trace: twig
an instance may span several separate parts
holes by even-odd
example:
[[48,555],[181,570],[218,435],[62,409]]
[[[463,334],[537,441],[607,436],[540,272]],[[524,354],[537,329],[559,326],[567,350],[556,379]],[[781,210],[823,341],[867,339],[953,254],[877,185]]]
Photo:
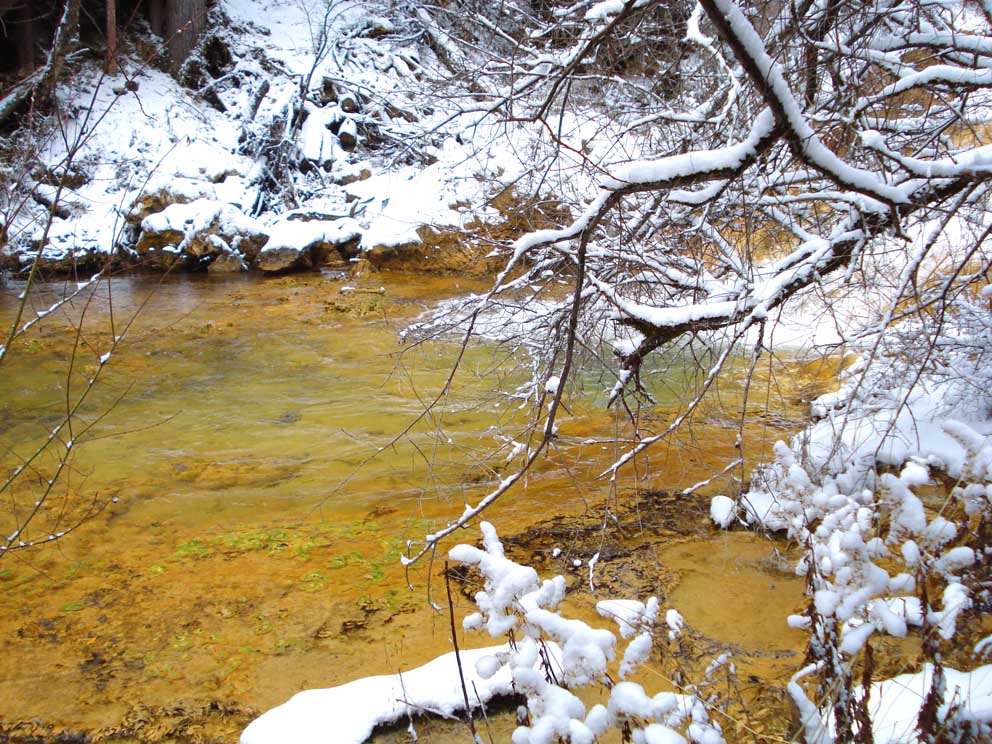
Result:
[[450,586],[449,562],[446,560],[444,564],[445,583],[449,610],[449,616],[452,638],[463,697],[465,705],[467,720],[474,741],[478,742],[479,738],[475,726],[472,714],[472,710],[469,700],[460,655],[460,651],[457,640],[457,634],[454,616],[454,609]]

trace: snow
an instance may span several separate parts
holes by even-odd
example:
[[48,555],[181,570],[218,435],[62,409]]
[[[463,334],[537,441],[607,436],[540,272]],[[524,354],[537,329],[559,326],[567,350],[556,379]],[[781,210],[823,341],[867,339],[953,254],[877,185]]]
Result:
[[211,223],[216,222],[224,234],[251,233],[265,232],[260,223],[246,216],[235,207],[218,201],[202,198],[189,203],[179,203],[170,205],[160,212],[150,215],[141,221],[141,231],[152,232],[174,231],[191,235],[206,229]]
[[[93,110],[100,114],[84,126],[82,119],[67,119],[65,137],[52,138],[41,158],[50,163],[61,163],[71,145],[80,143],[74,161],[86,169],[87,182],[65,191],[65,201],[87,205],[84,214],[54,221],[51,242],[47,249],[50,259],[94,252],[109,253],[117,247],[124,217],[138,193],[148,194],[165,187],[187,196],[218,198],[221,191],[226,201],[239,204],[245,203],[245,184],[238,174],[250,174],[254,168],[253,160],[236,154],[238,132],[234,122],[210,108],[197,108],[172,77],[147,66],[139,71],[132,71],[139,90],[117,95],[126,81],[122,75],[101,80],[96,72],[84,68],[75,77],[72,94],[75,100],[93,100]],[[39,237],[40,226],[33,236]]]
[[765,109],[756,117],[746,140],[730,146],[707,151],[698,151],[652,160],[636,161],[613,168],[609,177],[601,181],[601,187],[608,189],[618,189],[633,185],[677,182],[681,179],[714,172],[732,172],[757,155],[757,143],[769,134],[774,125],[774,118],[769,110]]
[[347,160],[347,156],[338,143],[338,140],[330,130],[331,124],[340,124],[344,118],[344,113],[336,106],[320,108],[308,102],[304,108],[308,115],[302,126],[300,137],[301,142],[300,147],[303,156],[308,159],[322,164],[327,163],[332,163],[339,160]]
[[762,490],[748,492],[742,497],[741,504],[745,520],[752,525],[772,532],[786,529],[789,524],[789,517],[784,511],[779,497],[774,493]]
[[651,724],[644,729],[644,740],[645,744],[686,744],[686,739],[676,731],[667,726],[656,724]]
[[[55,218],[43,256],[50,262],[110,253],[128,245],[124,216],[146,217],[161,204],[207,200],[230,206],[267,224],[276,222],[281,206],[260,213],[259,189],[266,177],[254,154],[256,130],[280,119],[297,99],[300,79],[309,77],[315,87],[326,77],[339,85],[340,103],[303,102],[304,118],[294,154],[317,164],[319,188],[300,195],[312,210],[354,218],[364,237],[362,249],[420,243],[417,227],[462,228],[469,220],[498,215],[494,210],[466,210],[520,177],[528,166],[496,141],[497,123],[479,123],[476,116],[450,118],[449,110],[425,115],[412,83],[420,73],[419,54],[407,29],[357,3],[336,3],[328,18],[332,44],[315,54],[316,33],[324,21],[321,6],[308,3],[281,3],[268,0],[224,0],[220,7],[233,23],[222,35],[234,55],[234,67],[223,77],[206,82],[227,109],[223,114],[192,95],[173,78],[146,65],[124,61],[125,74],[103,79],[96,66],[84,67],[73,82],[72,101],[65,100],[67,111],[82,110],[73,101],[93,102],[94,115],[84,129],[82,117],[66,120],[65,137],[52,138],[41,158],[60,165],[76,137],[83,143],[74,159],[90,178],[85,184],[63,191],[62,205],[77,205],[69,219]],[[370,123],[402,142],[431,128],[431,117],[453,136],[438,135],[436,144],[424,145],[424,157],[434,158],[434,164],[405,166],[371,161],[360,140],[355,152],[345,152],[338,136],[349,135],[361,140],[363,128]],[[11,233],[21,236],[16,247],[28,262],[30,241],[39,239],[41,230],[33,213],[19,217]],[[413,125],[388,113],[392,104],[428,118]],[[244,118],[263,79],[270,86],[251,122]],[[348,97],[359,110],[348,114],[341,108]],[[479,139],[458,134],[469,125]],[[136,92],[124,89],[129,79],[138,86]],[[38,193],[55,190],[47,184],[40,183]],[[377,38],[362,38],[366,30],[374,30]]]
[[350,218],[333,220],[279,220],[266,228],[270,236],[268,241],[262,249],[262,253],[285,250],[303,251],[314,244],[321,243],[336,245],[358,238],[362,233],[356,221]]
[[735,501],[726,496],[718,495],[711,498],[710,509],[710,516],[712,521],[721,528],[726,529],[735,521],[737,508]]
[[594,5],[586,11],[585,16],[586,20],[605,20],[611,16],[615,15],[622,11],[625,4],[624,0],[603,0]]
[[[872,684],[868,705],[871,713],[873,739],[876,744],[914,744],[918,741],[916,727],[921,704],[933,684],[934,667],[927,663],[921,672],[903,675]],[[977,727],[973,735],[975,741],[987,740],[992,734],[992,665],[980,667],[967,674],[950,668],[944,668],[946,688],[936,716],[943,721],[945,730],[951,729],[951,725],[969,721]]]
[[600,616],[614,620],[617,624],[623,638],[628,638],[638,632],[641,621],[646,609],[644,603],[637,600],[621,599],[603,600],[596,603],[596,611]]
[[[336,744],[359,744],[369,737],[376,726],[423,714],[451,715],[464,709],[464,699],[458,671],[458,657],[451,651],[420,667],[398,674],[366,677],[332,688],[310,690],[298,693],[285,703],[267,712],[252,722],[241,735],[240,744],[326,744],[330,731]],[[473,707],[489,702],[495,696],[512,694],[513,687],[509,668],[505,667],[487,676],[479,672],[478,667],[491,672],[491,660],[508,652],[507,645],[460,651],[461,667]],[[553,658],[559,652],[552,645],[547,649]]]
[[417,229],[427,225],[442,229],[447,227],[462,228],[479,216],[475,210],[464,210],[464,205],[485,198],[487,190],[484,180],[493,178],[508,179],[521,172],[521,163],[516,163],[498,148],[483,151],[449,137],[433,152],[438,161],[424,168],[408,166],[373,175],[368,179],[353,183],[345,187],[346,194],[363,204],[363,236],[360,248],[366,250],[379,246],[392,246],[422,242]]

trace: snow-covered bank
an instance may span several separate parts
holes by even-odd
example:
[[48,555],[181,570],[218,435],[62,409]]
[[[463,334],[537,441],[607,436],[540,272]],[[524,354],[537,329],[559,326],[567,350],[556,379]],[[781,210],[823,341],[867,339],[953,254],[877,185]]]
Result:
[[[333,3],[333,13],[313,3],[273,3],[262,0],[220,0],[195,56],[176,80],[136,54],[123,59],[119,75],[103,75],[96,60],[77,60],[71,83],[58,89],[60,105],[70,114],[62,132],[23,133],[25,137],[44,137],[42,144],[27,142],[23,162],[12,162],[9,175],[21,204],[0,232],[9,242],[0,247],[5,265],[16,270],[31,263],[40,250],[43,266],[64,270],[99,268],[108,261],[126,267],[280,271],[313,265],[312,235],[284,229],[288,213],[296,221],[319,221],[323,229],[360,240],[360,250],[420,244],[423,225],[457,232],[499,213],[478,206],[520,176],[525,166],[497,141],[491,124],[472,131],[491,143],[486,147],[458,134],[478,118],[459,116],[457,104],[429,94],[439,72],[433,54],[418,38],[415,17],[395,8],[390,19],[361,3]],[[178,212],[179,207],[195,203],[208,208]],[[224,212],[227,232],[211,217]],[[336,263],[353,257],[351,251],[332,256]],[[263,257],[260,249],[271,236],[273,245]],[[251,237],[250,251],[235,245]]]
[[[415,669],[397,674],[361,678],[338,687],[300,692],[284,704],[269,711],[251,723],[241,736],[241,744],[324,744],[332,739],[336,744],[359,744],[368,738],[375,727],[423,715],[452,716],[465,708],[458,656],[453,651]],[[495,697],[513,694],[515,690],[509,668],[503,668],[491,675],[479,672],[490,668],[489,660],[506,654],[510,651],[506,645],[460,651],[461,672],[473,708],[483,706]],[[561,652],[549,645],[548,652],[556,660]]]
[[[968,674],[949,668],[936,671],[946,649],[953,649],[969,665],[988,658],[990,638],[980,639],[969,654],[960,636],[975,644],[976,621],[989,607],[990,555],[987,526],[992,514],[992,403],[988,358],[992,345],[992,318],[984,301],[987,289],[978,297],[961,296],[944,312],[940,333],[933,334],[913,317],[880,332],[865,333],[852,349],[860,352],[859,361],[845,371],[840,390],[812,401],[813,422],[788,443],[777,442],[774,462],[755,471],[750,489],[736,501],[723,495],[713,498],[710,517],[724,529],[739,522],[758,529],[782,531],[806,549],[795,571],[806,579],[810,603],[806,611],[788,618],[789,625],[809,631],[813,665],[797,673],[788,689],[801,715],[807,741],[823,744],[845,740],[859,715],[871,718],[875,742],[915,743],[922,727],[937,726],[950,738],[968,735],[981,742],[992,735],[992,667],[983,666]],[[919,672],[872,684],[870,691],[852,687],[852,670],[875,635],[921,636],[925,662]],[[825,679],[818,689],[831,686],[829,705],[811,691],[808,677]],[[846,728],[835,734],[841,715]]]

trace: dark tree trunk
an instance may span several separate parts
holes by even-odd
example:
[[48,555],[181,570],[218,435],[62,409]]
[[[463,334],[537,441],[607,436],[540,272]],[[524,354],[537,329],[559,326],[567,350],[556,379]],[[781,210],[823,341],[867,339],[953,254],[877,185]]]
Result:
[[166,0],[165,35],[171,62],[174,68],[178,70],[194,47],[198,37],[205,26],[206,20],[206,0]]
[[165,28],[165,17],[164,0],[148,0],[147,10],[149,22],[152,32],[159,36],[164,36]]
[[17,12],[19,17],[16,26],[16,37],[18,66],[23,74],[28,74],[34,71],[34,41],[32,12],[28,4],[24,2]]
[[34,45],[32,12],[27,1],[9,0],[0,0],[0,43],[16,50],[16,56],[17,72],[21,75],[28,75],[34,71]]
[[51,95],[61,75],[65,60],[74,40],[78,38],[79,30],[79,20],[81,0],[66,0],[54,37],[46,65],[44,76],[36,91],[36,99],[47,101]]
[[22,73],[27,74],[34,72],[34,23],[31,17],[33,13],[26,2],[17,11],[17,24],[14,32],[17,37],[17,67]]

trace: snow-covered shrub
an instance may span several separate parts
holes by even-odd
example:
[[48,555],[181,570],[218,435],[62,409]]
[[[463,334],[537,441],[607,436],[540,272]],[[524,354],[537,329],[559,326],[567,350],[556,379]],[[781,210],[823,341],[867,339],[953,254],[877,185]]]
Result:
[[[643,744],[722,744],[724,740],[719,725],[711,719],[701,689],[689,688],[686,695],[665,692],[650,696],[640,684],[623,679],[649,658],[660,604],[653,596],[647,603],[631,600],[609,600],[598,603],[599,614],[616,620],[623,638],[630,638],[619,666],[619,682],[613,680],[607,667],[617,659],[616,635],[560,613],[558,607],[565,595],[564,577],[541,581],[533,568],[518,564],[506,557],[494,526],[482,521],[483,547],[460,544],[451,549],[449,558],[477,569],[484,579],[484,587],[475,597],[479,611],[464,619],[466,630],[486,630],[493,637],[507,636],[511,641],[508,652],[478,660],[475,670],[485,679],[508,667],[516,690],[527,699],[525,722],[514,731],[513,744],[549,744],[556,742],[591,744],[612,728],[621,731],[625,740]],[[609,703],[588,708],[570,688],[600,684],[610,690]],[[671,608],[665,616],[667,638],[674,639],[682,628],[682,618]],[[546,651],[549,641],[561,647],[560,665]]]
[[[989,611],[989,522],[992,518],[992,432],[988,354],[992,349],[989,310],[963,296],[942,315],[939,332],[924,328],[914,319],[887,333],[863,337],[860,362],[849,368],[840,391],[813,401],[814,422],[790,443],[777,443],[774,462],[758,472],[739,505],[739,516],[754,526],[783,531],[806,549],[796,571],[806,577],[810,603],[805,613],[788,618],[791,625],[811,632],[806,667],[794,677],[789,690],[799,710],[805,738],[810,742],[846,741],[869,724],[876,726],[863,686],[855,688],[857,669],[870,676],[874,660],[864,649],[873,635],[883,633],[900,638],[919,631],[930,667],[931,693],[918,696],[912,716],[926,736],[940,724],[932,712],[946,708],[942,653],[950,648],[968,610]],[[713,506],[724,527],[731,523],[723,499]],[[987,723],[987,716],[967,714],[962,718],[969,726]],[[813,703],[803,679],[817,681]]]

